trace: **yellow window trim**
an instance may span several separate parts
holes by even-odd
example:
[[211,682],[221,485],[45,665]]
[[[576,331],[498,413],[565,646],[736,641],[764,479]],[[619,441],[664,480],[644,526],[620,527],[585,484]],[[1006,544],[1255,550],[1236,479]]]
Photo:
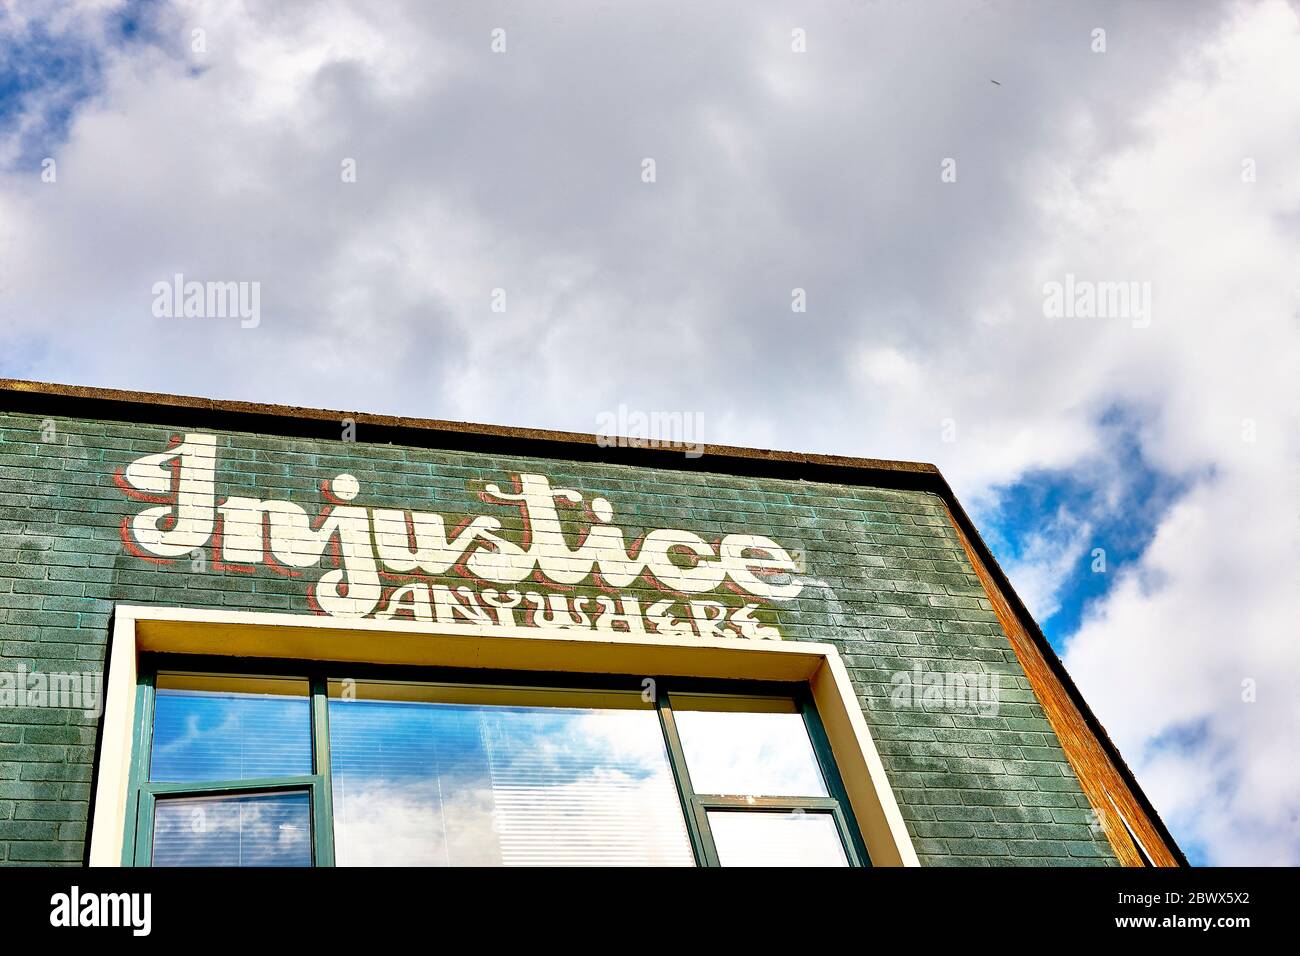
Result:
[[90,864],[94,866],[120,866],[127,808],[139,652],[156,652],[487,669],[799,681],[808,683],[872,862],[876,866],[919,866],[919,862],[837,648],[829,644],[748,640],[740,638],[685,639],[659,635],[456,624],[451,625],[328,618],[296,614],[117,605],[115,614],[91,836]]

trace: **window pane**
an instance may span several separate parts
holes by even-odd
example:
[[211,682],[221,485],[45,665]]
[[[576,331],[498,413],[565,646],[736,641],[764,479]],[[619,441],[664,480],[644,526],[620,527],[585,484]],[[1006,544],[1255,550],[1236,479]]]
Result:
[[168,782],[196,782],[218,780],[236,780],[312,773],[308,681],[295,679],[174,674],[157,675],[150,780]]
[[726,697],[703,695],[672,695],[671,700],[693,788],[696,793],[735,796],[828,796],[828,792],[801,713],[792,699]]
[[708,818],[720,862],[724,866],[772,866],[848,867],[848,862],[835,822],[831,814],[794,811],[715,811],[708,811]]
[[336,863],[346,865],[693,865],[693,858],[656,711],[636,694],[428,685],[331,683],[329,705]]
[[155,806],[152,861],[153,866],[312,866],[312,849],[309,793],[295,792],[194,797],[159,798]]

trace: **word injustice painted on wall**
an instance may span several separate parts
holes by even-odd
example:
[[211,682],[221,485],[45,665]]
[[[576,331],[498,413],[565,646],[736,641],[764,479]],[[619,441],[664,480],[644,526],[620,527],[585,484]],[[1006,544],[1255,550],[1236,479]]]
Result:
[[[360,482],[350,474],[336,474],[322,481],[323,505],[315,516],[290,500],[217,495],[217,436],[197,433],[174,437],[167,451],[139,458],[113,474],[117,485],[130,499],[152,505],[121,521],[124,548],[137,559],[164,564],[188,560],[214,572],[255,574],[260,568],[295,579],[312,573],[306,602],[314,612],[345,618],[405,619],[446,625],[471,624],[490,629],[542,627],[706,637],[729,636],[779,640],[779,629],[756,614],[767,604],[795,599],[803,587],[791,555],[777,542],[758,534],[732,532],[712,542],[689,530],[657,528],[628,543],[609,499],[554,486],[544,474],[512,475],[512,488],[487,481],[477,495],[484,504],[518,512],[518,528],[509,530],[493,513],[468,516],[450,529],[447,517],[433,512],[364,507]],[[559,508],[582,517],[576,545],[569,546]],[[635,584],[663,595],[650,602],[626,591]]]

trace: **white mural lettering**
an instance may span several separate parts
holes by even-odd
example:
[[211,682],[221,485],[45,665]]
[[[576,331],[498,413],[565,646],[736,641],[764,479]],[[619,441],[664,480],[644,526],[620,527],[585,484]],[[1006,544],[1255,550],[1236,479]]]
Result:
[[[115,482],[128,497],[151,505],[120,525],[124,547],[136,559],[164,563],[210,547],[213,572],[255,573],[259,566],[293,578],[320,569],[307,591],[310,609],[330,616],[510,628],[592,629],[612,633],[780,639],[780,630],[754,616],[763,603],[791,601],[804,587],[791,554],[770,538],[752,533],[729,533],[713,543],[689,530],[657,527],[629,544],[608,499],[553,486],[546,475],[519,474],[514,491],[487,482],[478,496],[483,503],[518,511],[520,528],[509,529],[492,514],[468,517],[449,531],[447,517],[429,512],[364,507],[355,503],[363,490],[354,476],[340,473],[321,484],[325,504],[316,517],[292,501],[231,496],[218,502],[216,491],[217,438],[211,434],[177,435],[166,451],[137,459],[115,473]],[[608,592],[592,596],[568,593],[578,586],[609,592],[630,588],[638,580],[666,595],[643,609],[638,597]],[[574,547],[569,545],[559,508],[571,509],[584,526]],[[735,609],[722,601],[697,597],[721,589],[758,599]],[[470,580],[474,587],[423,580],[452,575]],[[545,586],[551,593],[517,587],[528,581]]]

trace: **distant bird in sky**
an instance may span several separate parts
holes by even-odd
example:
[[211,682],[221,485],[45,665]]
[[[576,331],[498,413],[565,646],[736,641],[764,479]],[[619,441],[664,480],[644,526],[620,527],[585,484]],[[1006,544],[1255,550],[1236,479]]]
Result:
[[1002,85],[999,81],[990,79],[992,80],[989,81],[995,85],[1001,86]]

